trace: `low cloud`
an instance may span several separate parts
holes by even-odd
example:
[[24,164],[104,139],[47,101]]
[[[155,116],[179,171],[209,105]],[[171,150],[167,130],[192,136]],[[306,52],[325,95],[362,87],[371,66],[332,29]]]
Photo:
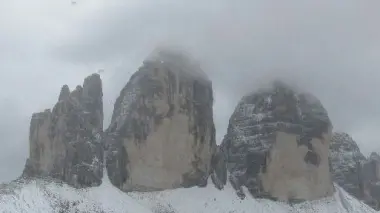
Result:
[[[104,83],[106,125],[112,112],[113,104],[121,89],[141,64],[143,59],[158,45],[167,44],[181,45],[200,61],[203,68],[213,82],[215,97],[214,116],[217,129],[217,139],[221,140],[226,130],[230,116],[241,96],[256,89],[266,82],[280,78],[312,93],[320,99],[328,111],[336,130],[345,131],[351,133],[366,153],[373,150],[380,151],[380,146],[376,143],[380,117],[380,98],[377,93],[380,89],[380,62],[377,58],[380,54],[379,1],[358,1],[354,0],[340,1],[305,1],[301,0],[279,1],[236,1],[218,0],[202,1],[198,0],[130,1],[78,0],[76,5],[63,1],[36,0],[26,3],[20,0],[10,2],[0,0],[0,18],[7,21],[7,25],[0,23],[0,61],[1,97],[7,97],[19,104],[19,109],[11,111],[16,117],[21,115],[23,122],[17,128],[23,128],[23,136],[14,136],[7,131],[2,133],[6,139],[4,143],[7,150],[0,151],[1,162],[24,161],[27,150],[28,114],[51,106],[55,102],[61,85],[67,83],[72,87],[82,82],[84,76],[101,69],[106,70],[102,76]],[[10,120],[17,121],[8,117],[0,121],[1,125],[16,130],[16,124],[9,125]],[[15,165],[9,172],[14,176],[22,169]],[[9,152],[11,148],[13,157],[3,154]],[[0,170],[6,167],[0,164]]]

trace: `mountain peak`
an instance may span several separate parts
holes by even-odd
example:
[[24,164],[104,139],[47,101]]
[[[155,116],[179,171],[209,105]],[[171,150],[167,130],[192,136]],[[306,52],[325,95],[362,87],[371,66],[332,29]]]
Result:
[[31,120],[29,141],[30,145],[30,155],[27,161],[23,174],[24,177],[46,177],[55,178],[65,182],[75,187],[86,187],[99,185],[101,182],[103,163],[103,148],[101,143],[103,116],[103,110],[101,81],[98,75],[94,74],[86,78],[82,86],[78,85],[75,90],[70,93],[68,86],[64,85],[61,90],[58,101],[53,108],[53,110],[46,110],[40,113],[34,113]]

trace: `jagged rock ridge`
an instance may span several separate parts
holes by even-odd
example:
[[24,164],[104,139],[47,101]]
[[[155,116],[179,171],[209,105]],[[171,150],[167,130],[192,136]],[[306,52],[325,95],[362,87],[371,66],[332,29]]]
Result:
[[241,187],[246,186],[254,197],[267,197],[282,200],[311,200],[331,195],[334,191],[329,171],[328,153],[332,126],[326,111],[318,99],[310,94],[297,92],[289,86],[279,81],[275,81],[272,86],[250,94],[242,98],[230,119],[227,133],[221,145],[230,173],[230,180],[241,198],[245,197]]
[[358,173],[361,175],[360,178],[362,181],[361,185],[363,189],[364,201],[373,208],[377,210],[380,210],[380,157],[377,153],[373,152],[370,156],[368,160],[362,165],[361,173]]
[[103,118],[102,83],[99,74],[93,74],[84,80],[83,86],[77,86],[75,90],[71,92],[66,84],[62,88],[57,102],[52,110],[48,109],[43,112],[33,114],[31,119],[29,140],[30,148],[30,153],[23,173],[23,177],[52,177],[63,181],[73,186],[78,187],[96,186],[101,184],[103,163],[103,149],[102,145],[103,125]]
[[330,156],[332,172],[333,180],[343,188],[349,193],[359,198],[361,193],[360,184],[359,174],[361,171],[361,165],[367,160],[361,152],[359,148],[356,143],[347,133],[338,132],[333,134],[330,146]]
[[330,146],[330,155],[333,180],[349,193],[358,199],[362,200],[373,208],[379,210],[380,208],[380,173],[379,175],[380,167],[380,156],[376,153],[372,153],[368,159],[362,154],[356,142],[346,133],[338,132],[340,133],[334,133],[332,139]]
[[125,191],[135,190],[140,191],[147,191],[199,185],[205,185],[211,170],[211,160],[216,148],[212,106],[213,106],[213,96],[212,85],[197,63],[193,61],[187,56],[179,52],[168,50],[159,50],[150,56],[133,76],[122,90],[115,104],[111,123],[107,131],[107,169],[111,182],[116,186]]

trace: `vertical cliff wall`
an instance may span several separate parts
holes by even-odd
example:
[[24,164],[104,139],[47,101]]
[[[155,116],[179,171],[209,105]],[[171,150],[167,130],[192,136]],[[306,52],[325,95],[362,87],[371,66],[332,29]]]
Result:
[[332,126],[326,111],[318,99],[309,94],[296,91],[282,82],[276,81],[271,86],[250,94],[242,98],[230,119],[229,126],[221,147],[225,156],[230,174],[230,180],[241,198],[245,197],[241,186],[246,186],[254,197],[269,197],[275,199],[287,201],[296,200],[311,200],[331,195],[334,191],[330,174],[330,170],[328,157]]
[[188,56],[180,52],[168,50],[158,50],[151,55],[131,78],[127,84],[122,90],[115,104],[111,123],[107,131],[107,169],[111,182],[124,191],[136,190],[141,191],[157,190],[198,185],[205,185],[211,169],[211,158],[216,149],[215,136],[215,129],[213,121],[213,97],[212,84],[197,64]]
[[63,86],[57,102],[52,110],[48,109],[43,112],[34,113],[31,118],[29,139],[30,153],[23,174],[24,177],[49,177],[58,179],[76,187],[83,187],[100,185],[102,176],[103,154],[102,140],[103,132],[103,120],[102,83],[99,75],[93,74],[84,80],[83,86],[77,86],[75,90],[70,92],[68,85]]

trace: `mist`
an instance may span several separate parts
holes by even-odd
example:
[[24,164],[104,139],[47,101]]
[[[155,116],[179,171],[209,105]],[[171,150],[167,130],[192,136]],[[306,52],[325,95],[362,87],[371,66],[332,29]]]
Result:
[[35,0],[26,2],[21,0],[8,1],[0,0],[0,117],[1,148],[0,153],[0,181],[8,181],[20,175],[28,154],[28,133],[31,114],[52,107],[57,100],[60,87],[66,83],[72,88],[82,83],[84,77],[101,69],[104,89],[105,129],[109,123],[114,103],[121,89],[155,47],[165,45],[181,46],[200,62],[202,68],[213,82],[215,100],[214,107],[214,120],[219,144],[226,131],[229,118],[240,98],[244,95],[275,79],[280,79],[301,89],[312,93],[321,100],[328,112],[336,131],[345,131],[352,135],[359,145],[363,153],[367,155],[372,151],[380,151],[377,134],[380,129],[380,97],[376,94],[380,89],[380,30],[378,26],[380,1],[367,1],[313,1],[295,0],[283,1],[241,1],[211,0],[206,2],[198,0],[166,0],[158,2],[151,0],[130,1],[112,0],[77,0],[75,5],[69,1],[47,0]]

